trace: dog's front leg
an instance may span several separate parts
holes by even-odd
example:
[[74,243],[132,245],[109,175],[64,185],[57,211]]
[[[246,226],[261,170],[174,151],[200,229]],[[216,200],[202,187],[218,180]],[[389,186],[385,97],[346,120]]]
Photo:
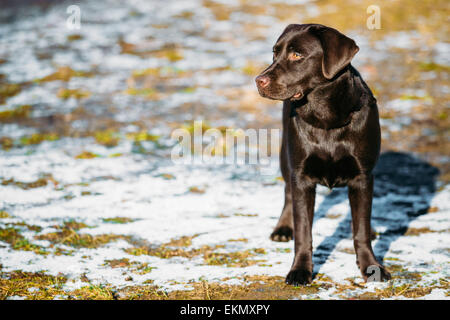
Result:
[[315,189],[316,185],[307,179],[304,179],[295,174],[291,178],[291,187],[293,206],[294,234],[295,250],[295,255],[292,267],[286,278],[286,283],[296,286],[311,283],[312,279],[313,266],[312,259],[312,226],[314,213],[315,193]]
[[361,175],[348,182],[348,191],[352,215],[353,237],[355,250],[357,257],[357,263],[361,271],[363,277],[365,281],[379,281],[388,280],[391,278],[390,274],[376,259],[373,252],[371,244],[371,228],[370,224],[373,190],[373,175]]

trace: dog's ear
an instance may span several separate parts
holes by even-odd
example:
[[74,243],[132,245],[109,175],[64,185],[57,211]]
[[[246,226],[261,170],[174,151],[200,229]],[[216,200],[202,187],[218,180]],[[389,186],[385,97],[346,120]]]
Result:
[[349,64],[354,56],[359,50],[359,48],[353,40],[332,28],[321,26],[314,31],[320,40],[323,51],[322,70],[323,74],[327,79],[331,79],[340,71]]

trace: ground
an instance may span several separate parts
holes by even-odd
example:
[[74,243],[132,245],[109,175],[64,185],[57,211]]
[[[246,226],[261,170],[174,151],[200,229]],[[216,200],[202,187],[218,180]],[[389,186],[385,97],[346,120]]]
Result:
[[[108,1],[81,1],[81,29],[70,30],[66,26],[68,3],[45,1],[25,7],[9,4],[0,14],[0,299],[449,299],[450,190],[448,92],[450,63],[446,1],[380,1],[382,29],[367,30],[367,1],[271,1],[264,5],[256,1],[129,1]],[[272,152],[270,171],[257,164],[175,164],[170,158],[175,141],[170,135],[174,129],[196,130],[193,120],[204,120],[201,131],[209,129],[280,129],[281,103],[259,97],[252,79],[271,62],[271,46],[288,23],[316,22],[332,26],[354,38],[361,49],[353,62],[375,94],[380,108],[383,152],[376,169],[372,221],[377,237],[373,242],[375,253],[394,277],[387,283],[364,283],[358,270],[352,245],[349,207],[345,188],[331,190],[318,186],[313,234],[315,280],[309,286],[293,287],[283,284],[293,258],[293,242],[271,242],[269,237],[282,209],[284,184],[278,170],[277,149]]]

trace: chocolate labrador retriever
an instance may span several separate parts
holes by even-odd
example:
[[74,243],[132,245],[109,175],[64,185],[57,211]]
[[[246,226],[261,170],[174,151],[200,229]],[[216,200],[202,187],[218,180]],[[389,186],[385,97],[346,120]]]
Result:
[[270,238],[275,241],[289,241],[293,236],[295,243],[295,256],[291,269],[286,278],[286,283],[294,285],[311,283],[313,270],[312,255],[312,228],[315,199],[315,188],[318,183],[331,188],[347,185],[352,217],[353,240],[359,268],[365,281],[380,281],[390,279],[390,274],[375,258],[371,244],[371,227],[370,223],[373,187],[373,179],[372,172],[380,152],[380,133],[379,118],[376,100],[359,73],[350,63],[359,48],[354,41],[336,30],[319,24],[290,24],[283,32],[273,48],[273,63],[256,78],[257,88],[262,97],[283,101],[283,125],[282,146],[280,156],[280,165],[285,184],[285,202],[280,219]]

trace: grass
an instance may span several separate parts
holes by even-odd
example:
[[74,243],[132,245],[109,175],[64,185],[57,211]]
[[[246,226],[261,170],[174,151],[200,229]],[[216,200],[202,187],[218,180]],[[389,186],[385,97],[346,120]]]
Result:
[[41,240],[45,240],[49,241],[54,244],[62,244],[70,246],[76,248],[97,248],[102,246],[110,242],[115,241],[119,239],[127,239],[127,237],[122,235],[110,234],[106,234],[94,235],[78,233],[77,227],[80,228],[85,227],[85,225],[74,222],[68,222],[58,229],[61,229],[56,232],[52,232],[40,235],[35,236],[36,239]]
[[78,34],[71,34],[73,35],[68,35],[67,38],[67,40],[71,42],[74,41],[80,40],[84,37],[82,35]]
[[431,229],[427,227],[419,228],[410,228],[412,227],[408,228],[405,234],[403,235],[408,236],[418,236],[422,234],[429,233],[435,233],[448,232],[449,230],[438,231],[434,230]]
[[6,186],[11,186],[11,185],[25,190],[43,187],[47,186],[51,181],[55,187],[58,185],[58,181],[50,174],[42,174],[41,177],[34,181],[30,182],[26,182],[18,181],[13,178],[7,179],[1,181],[1,185]]
[[1,83],[0,81],[0,105],[5,103],[7,99],[16,95],[20,93],[21,91],[21,87],[19,84],[9,83]]
[[5,273],[1,272],[0,281],[0,301],[11,296],[19,296],[34,300],[49,300],[54,298],[59,295],[64,295],[67,293],[61,289],[67,280],[67,278],[63,276],[56,276],[48,275],[43,272],[39,272],[35,273],[19,271],[12,271],[14,272]]
[[110,300],[114,299],[114,294],[109,287],[100,285],[91,285],[80,288],[69,293],[70,299],[85,300]]
[[[12,296],[19,296],[28,299],[53,299],[59,297],[67,299],[98,300],[194,300],[282,300],[300,298],[305,294],[314,299],[319,292],[334,288],[334,293],[345,299],[380,299],[404,297],[409,298],[420,298],[430,293],[435,289],[443,289],[448,291],[449,283],[447,279],[441,278],[425,286],[411,283],[401,283],[397,280],[392,280],[383,288],[376,288],[372,291],[354,294],[367,286],[363,283],[356,283],[353,278],[347,279],[346,283],[338,283],[319,273],[310,285],[297,287],[286,285],[283,277],[262,275],[244,276],[220,279],[218,282],[199,279],[183,283],[177,282],[171,282],[175,284],[184,285],[187,290],[174,290],[168,291],[154,284],[150,278],[144,284],[119,287],[92,284],[86,276],[81,277],[89,284],[78,289],[70,291],[63,290],[63,286],[67,283],[67,277],[62,274],[55,275],[48,275],[41,271],[36,273],[19,271],[3,272],[0,264],[0,299],[5,299]],[[137,274],[144,274],[149,272],[153,269],[148,264],[124,259],[105,260],[105,266],[113,268],[123,268]],[[238,284],[227,284],[229,280],[238,281]],[[129,275],[126,279],[132,279]]]
[[0,144],[2,149],[6,151],[10,150],[14,145],[14,140],[8,137],[0,137]]
[[32,251],[38,254],[42,254],[44,255],[48,253],[43,247],[30,243],[28,239],[27,239],[21,234],[19,228],[9,227],[4,228],[0,227],[0,240],[10,244],[12,249],[17,250],[28,251]]
[[125,217],[116,217],[112,218],[107,218],[101,219],[104,221],[102,222],[117,224],[122,224],[129,223],[134,221],[136,220],[131,218]]
[[93,153],[89,151],[84,151],[74,157],[77,159],[91,159],[95,158],[100,157],[100,155]]
[[[60,137],[57,133],[53,133],[49,132],[50,133],[36,133],[29,135],[25,135],[17,139],[13,139],[9,137],[0,137],[0,144],[2,149],[7,151],[14,147],[20,147],[36,145],[40,144],[46,141],[55,141],[60,139]],[[5,120],[2,122],[20,122],[16,116],[12,116],[11,121],[3,119]]]
[[[255,256],[266,254],[265,250],[261,248],[255,248],[241,251],[227,252],[218,252],[217,250],[223,249],[225,245],[216,245],[214,246],[204,245],[198,248],[186,249],[192,245],[192,240],[199,235],[194,235],[192,236],[186,236],[172,240],[158,246],[153,246],[141,241],[128,241],[135,246],[123,250],[127,253],[134,256],[146,255],[155,256],[164,259],[169,259],[175,257],[182,257],[191,259],[200,255],[203,259],[203,263],[206,265],[233,267],[245,267],[265,261],[253,259]],[[239,239],[236,241],[244,241],[243,239]]]
[[41,143],[44,141],[55,141],[59,139],[58,135],[54,133],[42,133],[44,134],[38,133],[37,133],[27,136],[22,136],[20,139],[20,144],[23,145],[36,145]]
[[1,210],[0,211],[0,218],[8,218],[12,217],[8,214],[8,212]]
[[[68,66],[60,66],[55,72],[44,77],[39,79],[34,80],[34,82],[38,83],[54,81],[60,80],[59,81],[67,82],[73,77],[88,77],[92,76],[92,74],[88,72],[82,71],[78,71],[74,70]],[[68,36],[68,40],[70,38],[72,39],[68,41],[78,40],[76,35],[75,35]]]
[[144,263],[136,261],[131,261],[127,258],[123,258],[121,259],[105,260],[105,265],[106,265],[112,268],[124,268],[132,272],[133,273],[141,275],[146,274],[151,272],[156,267],[151,267],[148,263]]
[[220,265],[228,267],[245,267],[250,266],[266,260],[260,260],[248,259],[260,254],[265,254],[264,249],[257,248],[255,249],[225,253],[205,252],[203,256],[206,265]]
[[65,100],[72,98],[79,100],[79,99],[88,98],[91,94],[89,91],[80,89],[74,89],[60,88],[57,93],[57,96],[62,99]]
[[157,142],[161,137],[162,136],[150,134],[146,131],[139,131],[141,132],[127,133],[126,136],[127,138],[136,142],[147,141]]
[[119,134],[110,129],[108,130],[102,131],[98,131],[94,133],[94,137],[97,143],[103,145],[107,147],[113,147],[117,146],[120,140]]
[[26,119],[30,116],[32,110],[32,106],[30,105],[22,105],[18,107],[10,110],[1,111],[0,114],[0,122],[14,122]]
[[152,88],[136,88],[132,87],[125,90],[124,93],[128,95],[138,96],[142,96],[148,99],[157,99],[159,96],[156,90]]
[[[237,300],[257,300],[261,299],[268,300],[283,300],[297,298],[303,294],[314,294],[319,292],[321,285],[317,284],[301,287],[295,287],[284,284],[284,277],[260,276],[247,276],[249,277],[237,278],[243,284],[232,285],[214,282],[200,281],[193,282],[185,284],[193,290],[176,290],[168,292],[154,285],[146,286],[130,286],[118,290],[117,294],[121,299],[152,300],[226,300],[230,299]],[[220,282],[230,280],[230,278],[224,278]]]

